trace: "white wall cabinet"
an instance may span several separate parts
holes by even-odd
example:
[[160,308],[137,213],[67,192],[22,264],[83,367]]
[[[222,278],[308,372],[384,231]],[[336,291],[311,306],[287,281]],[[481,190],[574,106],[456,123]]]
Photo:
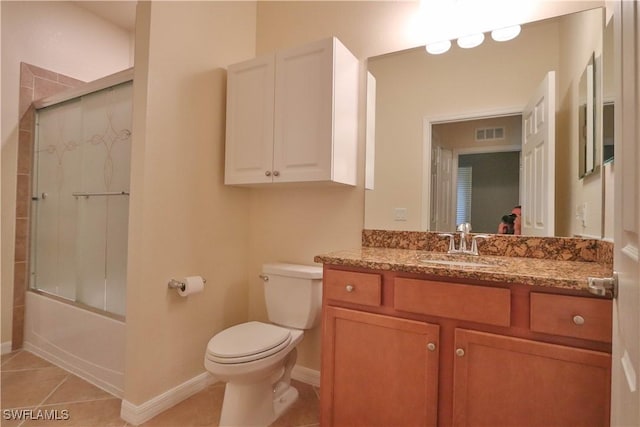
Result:
[[359,62],[337,38],[333,37],[298,47],[280,51],[228,66],[225,171],[225,184],[254,184],[296,182],[330,181],[351,185],[356,185],[358,119]]

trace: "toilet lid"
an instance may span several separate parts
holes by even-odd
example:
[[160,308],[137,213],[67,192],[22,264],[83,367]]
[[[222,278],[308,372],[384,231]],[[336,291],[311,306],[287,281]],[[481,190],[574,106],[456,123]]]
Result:
[[233,326],[215,335],[209,342],[207,346],[207,354],[209,359],[221,363],[240,363],[255,360],[266,357],[277,352],[288,345],[291,340],[291,334],[289,329],[269,324],[254,321]]

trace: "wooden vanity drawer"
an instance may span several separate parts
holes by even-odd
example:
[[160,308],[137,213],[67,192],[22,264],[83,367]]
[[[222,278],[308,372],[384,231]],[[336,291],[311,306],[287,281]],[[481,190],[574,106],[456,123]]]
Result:
[[325,298],[340,301],[370,306],[381,306],[381,276],[378,274],[333,270],[325,270],[323,279],[324,285],[323,290]]
[[511,297],[509,289],[495,288],[483,286],[459,284],[443,282],[404,278],[396,278],[394,282],[394,306],[397,310],[482,323],[501,326],[510,326],[511,308]]
[[591,340],[606,342],[612,342],[612,301],[601,299],[539,293],[531,293],[530,300],[530,327],[532,331]]

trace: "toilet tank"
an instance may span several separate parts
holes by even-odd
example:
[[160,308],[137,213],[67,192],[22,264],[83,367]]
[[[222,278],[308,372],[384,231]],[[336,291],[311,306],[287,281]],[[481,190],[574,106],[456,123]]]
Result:
[[311,329],[319,323],[321,310],[322,294],[322,267],[316,266],[280,263],[263,264],[263,277],[265,289],[265,298],[269,321],[279,325],[299,329]]

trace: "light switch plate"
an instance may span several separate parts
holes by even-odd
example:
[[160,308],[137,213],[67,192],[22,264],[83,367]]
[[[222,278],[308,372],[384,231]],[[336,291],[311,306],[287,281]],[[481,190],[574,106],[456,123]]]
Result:
[[406,221],[407,219],[407,215],[408,211],[407,208],[394,208],[394,220],[397,221]]

